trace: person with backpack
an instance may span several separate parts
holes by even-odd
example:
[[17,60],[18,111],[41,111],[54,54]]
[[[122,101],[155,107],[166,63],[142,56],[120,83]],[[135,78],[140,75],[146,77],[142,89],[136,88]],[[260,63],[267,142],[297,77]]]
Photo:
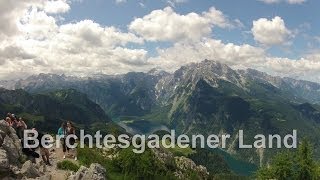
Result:
[[66,130],[67,126],[65,122],[63,122],[58,130],[58,133],[57,133],[60,138],[60,142],[62,146],[63,150],[63,159],[67,158],[66,157],[66,152],[67,150],[69,154],[69,149],[67,149],[66,144]]
[[[75,128],[70,120],[69,122],[68,120],[66,130],[66,134],[67,136],[71,135],[75,135],[76,134],[75,132]],[[69,144],[71,145],[75,145],[74,144],[76,140],[76,139],[71,137],[69,140]],[[74,151],[74,158],[77,162],[77,155],[76,148],[72,148],[74,149],[70,149]],[[66,148],[69,150],[69,147]]]
[[19,138],[20,139],[22,139],[23,138],[24,130],[27,129],[27,126],[25,122],[22,118],[23,117],[21,117],[17,119],[16,125],[16,129],[17,135]]

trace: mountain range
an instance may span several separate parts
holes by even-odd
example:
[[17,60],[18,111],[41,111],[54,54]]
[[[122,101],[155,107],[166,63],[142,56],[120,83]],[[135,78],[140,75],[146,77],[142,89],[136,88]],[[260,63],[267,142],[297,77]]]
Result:
[[112,122],[110,117],[102,110],[100,106],[89,100],[85,94],[70,89],[68,90],[61,90],[43,94],[31,94],[23,90],[12,90],[0,89],[0,111],[1,117],[5,117],[6,113],[10,112],[14,113],[19,117],[23,117],[30,128],[36,128],[41,131],[51,133],[56,133],[62,122],[70,121],[76,124],[77,128],[81,128],[88,131],[93,131],[98,127],[107,131],[107,129],[116,128],[121,132],[122,129]]
[[[107,115],[116,121],[150,121],[163,124],[175,130],[179,133],[194,134],[200,133],[205,134],[217,134],[228,133],[237,138],[238,129],[244,129],[247,135],[246,139],[249,143],[255,134],[283,134],[292,133],[292,129],[297,129],[300,137],[306,137],[314,141],[316,156],[320,158],[320,143],[316,140],[320,135],[320,107],[316,104],[320,103],[320,84],[289,78],[272,76],[254,69],[240,70],[235,70],[224,64],[215,61],[205,60],[199,63],[188,64],[171,73],[154,69],[146,73],[138,72],[132,72],[120,75],[99,75],[87,78],[71,77],[63,75],[47,74],[34,75],[21,80],[0,82],[2,87],[8,89],[22,89],[35,96],[39,94],[47,94],[46,96],[52,97],[52,92],[74,91],[85,95],[93,102],[101,107]],[[235,156],[257,164],[267,162],[269,157],[277,150],[241,150],[237,148],[237,139],[233,138],[228,145],[227,152]],[[56,94],[55,99],[59,101],[62,96]],[[74,104],[80,104],[85,103],[80,101]],[[93,121],[88,121],[89,125]]]

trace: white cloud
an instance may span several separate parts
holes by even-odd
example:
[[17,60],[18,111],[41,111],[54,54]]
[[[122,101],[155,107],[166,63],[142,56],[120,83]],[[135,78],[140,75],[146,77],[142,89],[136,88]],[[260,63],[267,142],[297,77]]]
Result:
[[[16,76],[12,76],[13,72],[19,72],[17,76],[26,76],[43,72],[48,73],[63,73],[76,75],[80,75],[100,73],[122,73],[135,70],[141,70],[146,63],[147,55],[147,51],[140,49],[131,49],[125,46],[129,43],[142,44],[144,40],[131,33],[123,32],[115,27],[109,26],[105,27],[90,20],[85,20],[73,23],[58,25],[55,18],[49,12],[45,11],[43,4],[22,5],[26,10],[21,9],[19,13],[14,16],[10,17],[17,32],[13,34],[5,34],[0,42],[0,78],[7,78],[5,77],[15,78]],[[5,29],[0,29],[0,34],[7,33]]]
[[255,40],[260,43],[264,45],[270,46],[273,45],[282,45],[287,43],[291,35],[292,37],[292,32],[288,29],[286,28],[284,20],[281,17],[277,16],[270,20],[269,20],[265,18],[261,18],[255,21],[253,21],[253,26],[251,30]]
[[206,39],[200,42],[191,44],[177,43],[172,47],[165,49],[158,49],[159,56],[151,58],[148,61],[154,66],[158,66],[170,71],[174,71],[181,66],[193,62],[199,62],[205,59],[214,60],[224,63],[235,69],[253,68],[262,71],[267,72],[273,75],[277,75],[285,77],[289,77],[311,81],[320,82],[320,52],[311,54],[299,59],[293,59],[274,57],[268,55],[263,49],[246,44],[238,45],[231,43],[223,43],[222,41],[213,39]]
[[0,3],[0,40],[9,36],[12,36],[17,34],[20,33],[18,26],[20,24],[20,20],[24,15],[28,13],[29,9],[30,8],[42,10],[47,13],[51,13],[54,14],[59,13],[63,13],[67,12],[70,8],[68,1],[64,0],[49,0],[51,1],[43,0],[27,0],[29,1],[21,0],[17,1],[9,0],[1,0]]
[[150,13],[142,18],[138,18],[131,22],[129,26],[130,31],[134,32],[149,41],[179,41],[184,40],[191,41],[195,41],[199,40],[203,37],[209,36],[212,31],[212,27],[216,26],[224,28],[233,26],[232,22],[220,11],[214,8],[215,7],[210,8],[208,12],[204,12],[201,14],[191,13],[184,15],[177,14],[171,7],[167,7],[162,10],[155,10]]
[[[227,64],[235,68],[253,68],[279,75],[295,77],[320,82],[320,52],[318,51],[296,60],[269,56],[264,49],[246,44],[233,44],[210,38],[213,27],[230,28],[241,25],[241,21],[231,20],[219,10],[212,8],[202,13],[190,13],[182,16],[169,7],[162,10],[153,11],[144,17],[135,19],[128,26],[129,32],[123,31],[112,26],[104,26],[91,20],[86,20],[70,23],[57,23],[56,16],[69,10],[68,9],[58,8],[50,11],[45,8],[46,1],[41,0],[19,1],[0,1],[0,79],[8,78],[25,77],[32,74],[45,73],[63,73],[73,75],[87,75],[99,73],[112,74],[133,71],[146,71],[152,67],[159,66],[166,70],[173,70],[189,62],[196,62],[206,59],[216,60]],[[276,17],[271,20],[261,19],[255,21],[252,32],[256,40],[261,43],[267,45],[281,44],[286,43],[291,34],[280,17]],[[173,41],[172,47],[157,49],[158,54],[149,58],[147,50],[140,48],[130,48],[131,44],[140,45],[145,41]]]
[[60,13],[64,13],[70,10],[70,7],[66,0],[49,0],[51,1],[46,1],[44,5],[44,11],[48,13],[55,14]]
[[[218,10],[214,7],[211,7],[208,12],[204,12],[203,15],[206,19],[208,19],[211,24],[222,28],[226,28],[228,27],[230,28],[234,26],[234,24],[228,20],[228,19],[222,12]],[[238,19],[234,20],[236,21],[235,24],[240,22],[241,23]]]
[[150,59],[150,62],[154,63],[157,66],[163,67],[169,70],[174,70],[182,65],[192,62],[198,62],[207,59],[216,60],[229,65],[233,67],[241,68],[250,67],[263,64],[265,54],[263,49],[251,46],[247,44],[240,45],[236,45],[232,43],[225,44],[220,40],[209,39],[205,39],[196,43],[175,43],[174,46],[166,49],[158,49],[159,56]]

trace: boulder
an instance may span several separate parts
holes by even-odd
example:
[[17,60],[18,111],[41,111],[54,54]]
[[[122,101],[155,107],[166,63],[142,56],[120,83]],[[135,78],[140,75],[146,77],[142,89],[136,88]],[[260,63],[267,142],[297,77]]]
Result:
[[17,144],[14,139],[10,138],[10,136],[6,136],[3,141],[2,148],[7,152],[8,158],[10,162],[10,164],[17,165],[20,163],[19,160],[22,154],[21,150],[22,152],[21,144]]
[[2,135],[0,130],[0,148],[2,146],[4,139],[4,137]]
[[1,119],[0,124],[0,131],[4,132],[6,134],[10,134],[10,128],[3,119],[2,121]]
[[52,175],[51,174],[48,174],[44,175],[38,178],[40,180],[51,180],[52,179]]
[[5,121],[1,120],[0,123],[0,179],[18,179],[23,177],[20,170],[21,164],[21,160],[23,160],[24,156],[22,152],[22,148],[21,143],[19,139],[16,134],[15,130],[11,127],[7,125]]
[[100,164],[94,163],[95,164],[90,164],[92,165],[88,168],[83,166],[82,165],[79,169],[75,174],[70,176],[68,179],[71,180],[89,180],[87,179],[94,180],[106,180],[106,169],[101,166]]
[[41,176],[41,174],[38,170],[36,166],[30,161],[28,161],[24,163],[21,169],[21,172],[20,172],[23,177],[30,178],[36,178]]
[[8,157],[6,151],[2,148],[0,148],[0,172],[4,172],[8,171],[10,167]]

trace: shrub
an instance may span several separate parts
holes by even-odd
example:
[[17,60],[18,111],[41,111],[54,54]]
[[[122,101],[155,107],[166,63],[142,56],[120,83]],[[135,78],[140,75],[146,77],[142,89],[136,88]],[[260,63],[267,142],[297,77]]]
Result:
[[58,169],[67,170],[73,171],[75,172],[79,170],[77,169],[81,168],[76,164],[70,161],[66,160],[62,161],[57,163],[57,167]]

